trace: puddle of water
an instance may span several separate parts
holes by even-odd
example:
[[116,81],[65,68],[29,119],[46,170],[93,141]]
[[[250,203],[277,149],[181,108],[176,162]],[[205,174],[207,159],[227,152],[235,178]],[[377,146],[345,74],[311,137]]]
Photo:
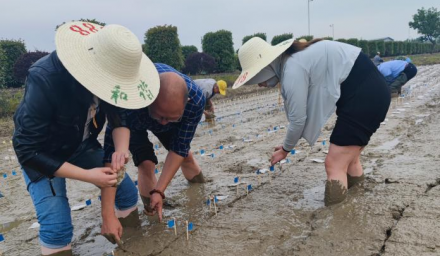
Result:
[[394,140],[386,142],[376,148],[378,150],[391,150],[395,148],[400,142],[399,138],[395,138]]
[[324,198],[325,186],[326,185],[322,184],[321,185],[313,188],[304,190],[303,193],[303,199],[301,199],[294,203],[293,207],[295,208],[293,209],[305,209],[316,210],[316,209],[324,207]]

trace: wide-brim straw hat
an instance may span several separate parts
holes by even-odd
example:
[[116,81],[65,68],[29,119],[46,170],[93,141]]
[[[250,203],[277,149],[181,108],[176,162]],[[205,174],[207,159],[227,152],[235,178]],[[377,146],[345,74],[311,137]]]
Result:
[[232,88],[237,89],[238,88],[247,82],[273,61],[290,47],[294,41],[293,38],[282,42],[274,46],[271,45],[264,40],[258,37],[254,37],[249,40],[239,49],[238,56],[242,70],[240,75],[235,82]]
[[160,84],[159,75],[153,63],[142,51],[142,47],[137,37],[128,29],[119,25],[108,25],[104,27],[88,22],[72,22],[65,24],[58,28],[55,39],[57,54],[60,60],[67,70],[75,79],[92,93],[102,100],[117,107],[128,109],[138,109],[150,105],[158,96]]

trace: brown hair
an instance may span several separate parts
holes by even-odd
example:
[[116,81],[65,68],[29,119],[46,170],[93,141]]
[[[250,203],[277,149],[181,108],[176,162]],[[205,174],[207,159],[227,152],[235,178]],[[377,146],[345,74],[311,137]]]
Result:
[[284,54],[291,55],[295,53],[299,52],[305,49],[311,45],[318,42],[324,40],[319,38],[320,39],[314,39],[308,42],[302,43],[303,42],[294,41],[290,47],[284,52]]

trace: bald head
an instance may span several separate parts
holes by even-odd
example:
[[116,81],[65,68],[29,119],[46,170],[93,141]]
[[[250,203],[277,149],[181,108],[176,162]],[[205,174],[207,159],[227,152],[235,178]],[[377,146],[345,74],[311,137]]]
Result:
[[150,106],[151,110],[153,110],[155,114],[169,120],[173,120],[179,118],[183,114],[185,106],[187,101],[188,95],[188,91],[186,83],[184,79],[179,75],[173,72],[166,72],[160,74],[160,86],[159,93],[156,99]]

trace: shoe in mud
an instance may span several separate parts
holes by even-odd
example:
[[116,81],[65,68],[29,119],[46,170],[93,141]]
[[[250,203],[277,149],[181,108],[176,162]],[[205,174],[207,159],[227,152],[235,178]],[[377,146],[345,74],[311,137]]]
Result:
[[340,203],[341,202],[345,200],[347,195],[347,190],[340,181],[336,180],[327,181],[329,180],[326,181],[325,190],[325,199],[324,197],[325,206],[329,206]]

